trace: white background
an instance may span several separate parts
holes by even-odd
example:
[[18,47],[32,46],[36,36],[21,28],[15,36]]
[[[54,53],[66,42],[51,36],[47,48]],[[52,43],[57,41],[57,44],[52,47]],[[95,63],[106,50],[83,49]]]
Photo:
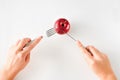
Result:
[[8,48],[9,50],[10,45],[14,44],[17,40],[22,38],[25,37],[29,37],[33,39],[38,36],[43,35],[44,37],[40,44],[35,47],[31,54],[31,60],[27,67],[18,75],[17,76],[15,80],[97,80],[97,78],[92,72],[89,68],[84,59],[82,54],[77,46],[75,42],[66,35],[60,35],[56,34],[50,38],[46,37],[46,30],[47,30],[53,27],[55,21],[59,18],[63,17],[69,20],[71,24],[71,29],[69,33],[77,39],[81,40],[81,41],[85,46],[89,45],[93,45],[103,52],[107,54],[108,55],[111,62],[111,64],[116,75],[117,75],[118,79],[120,79],[120,0],[0,0],[0,64],[1,68],[2,66],[5,62],[7,54]]

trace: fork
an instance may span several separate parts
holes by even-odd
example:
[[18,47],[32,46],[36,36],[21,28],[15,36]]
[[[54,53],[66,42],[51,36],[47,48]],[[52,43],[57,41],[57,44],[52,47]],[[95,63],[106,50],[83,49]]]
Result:
[[[49,37],[55,34],[56,32],[54,28],[52,28],[46,31],[47,37]],[[76,39],[72,36],[70,34],[66,33],[68,37],[69,36],[72,40],[76,41]]]

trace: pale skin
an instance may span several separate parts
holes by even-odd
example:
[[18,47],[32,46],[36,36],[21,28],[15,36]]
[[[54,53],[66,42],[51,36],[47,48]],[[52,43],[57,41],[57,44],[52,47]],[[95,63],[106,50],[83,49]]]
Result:
[[[0,71],[0,80],[14,80],[14,79],[20,71],[24,69],[29,62],[30,60],[30,53],[33,48],[39,43],[42,38],[42,36],[41,36],[37,38],[29,45],[27,47],[26,44],[27,44],[32,40],[29,38],[25,38],[21,40],[19,40],[10,48],[8,52],[8,56],[7,61],[4,66]],[[86,61],[93,72],[97,75],[100,80],[117,80],[115,75],[112,69],[108,58],[107,55],[106,55],[95,48],[96,47],[90,46],[84,47],[82,43],[79,41],[77,41],[77,44],[80,50],[83,54]]]
[[11,47],[8,52],[8,56],[7,61],[2,69],[1,68],[0,75],[0,80],[14,80],[14,79],[19,72],[24,69],[27,64],[29,63],[30,59],[30,53],[33,48],[39,43],[42,38],[42,36],[41,36],[37,38],[29,45],[27,47],[26,44],[27,44],[32,40],[29,38],[25,38],[21,40],[19,40],[12,46]]
[[100,80],[117,80],[117,79],[112,69],[107,55],[101,52],[93,46],[89,46],[85,47],[83,45],[80,41],[77,41],[77,43],[80,49],[83,54],[86,61],[93,72],[97,75]]

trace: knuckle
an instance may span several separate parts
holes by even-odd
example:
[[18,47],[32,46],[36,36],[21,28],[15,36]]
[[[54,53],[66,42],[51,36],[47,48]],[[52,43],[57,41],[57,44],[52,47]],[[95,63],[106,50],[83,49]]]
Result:
[[97,63],[97,61],[96,60],[92,60],[91,63],[92,65],[96,65]]
[[89,45],[88,44],[87,48],[90,49],[94,47],[95,46]]
[[20,59],[23,58],[23,54],[21,53],[20,53],[16,56]]
[[88,46],[85,47],[88,48],[89,48],[89,44]]
[[32,39],[29,38],[25,38],[26,41],[30,41]]
[[17,49],[15,49],[14,53],[17,54],[19,53]]
[[88,47],[93,48],[95,47],[91,45]]
[[105,54],[103,54],[105,58],[107,58],[109,57]]
[[30,45],[28,49],[33,49],[34,46],[32,45]]
[[24,41],[27,39],[25,38],[21,39]]
[[94,47],[92,45],[88,45],[88,47]]

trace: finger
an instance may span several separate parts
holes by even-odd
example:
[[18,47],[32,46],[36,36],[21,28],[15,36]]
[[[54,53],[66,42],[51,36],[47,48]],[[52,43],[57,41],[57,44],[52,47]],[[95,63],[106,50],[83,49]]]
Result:
[[93,56],[97,57],[101,57],[102,56],[100,52],[101,51],[98,51],[95,47],[91,46],[88,46],[87,48],[93,55]]
[[88,47],[87,45],[86,49],[91,55],[92,56],[93,56],[92,52],[91,52]]
[[77,41],[77,43],[80,49],[84,55],[86,57],[92,59],[92,56],[91,55],[86,49],[80,41]]
[[17,46],[21,40],[18,40],[15,45]]
[[23,53],[27,53],[31,51],[40,41],[43,37],[41,36],[37,38],[28,46],[27,45],[23,51]]
[[[13,47],[17,48],[15,47],[19,44],[20,40],[17,40],[16,43],[11,46],[11,48]],[[17,50],[17,49],[16,48],[16,50]]]
[[19,43],[17,47],[17,50],[21,51],[27,43],[31,41],[31,39],[29,38],[26,38],[22,39]]

